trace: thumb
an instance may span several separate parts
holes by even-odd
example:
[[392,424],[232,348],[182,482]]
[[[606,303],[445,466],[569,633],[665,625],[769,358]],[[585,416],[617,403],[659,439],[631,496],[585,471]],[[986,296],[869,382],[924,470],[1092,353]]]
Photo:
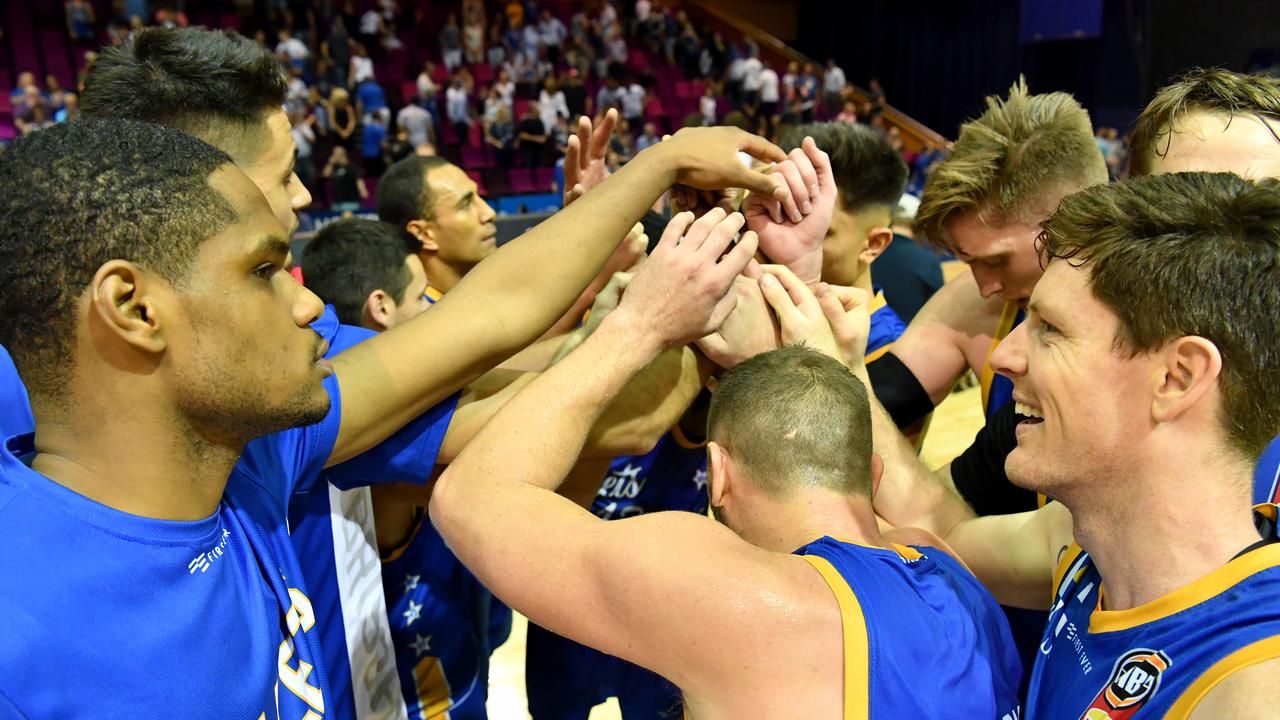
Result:
[[778,317],[780,322],[784,327],[803,320],[802,314],[793,302],[790,295],[780,282],[772,274],[764,273],[759,280],[759,285],[765,299]]

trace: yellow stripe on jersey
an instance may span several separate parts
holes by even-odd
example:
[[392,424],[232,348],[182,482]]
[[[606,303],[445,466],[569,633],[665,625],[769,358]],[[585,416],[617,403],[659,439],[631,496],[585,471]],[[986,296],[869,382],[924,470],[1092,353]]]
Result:
[[424,295],[431,301],[432,305],[442,299],[444,293],[437,288],[428,286],[424,292]]
[[1249,577],[1260,572],[1280,565],[1280,544],[1273,544],[1247,553],[1191,583],[1160,598],[1132,609],[1113,611],[1096,610],[1091,617],[1089,631],[1093,633],[1109,632],[1128,629],[1164,618],[1192,607],[1218,595]]
[[448,683],[438,658],[429,656],[420,659],[414,670],[420,710],[417,714],[418,720],[432,720],[446,717],[452,705]]
[[803,559],[810,563],[820,574],[837,599],[842,621],[844,674],[843,715],[844,720],[866,720],[869,716],[869,694],[870,672],[869,645],[865,618],[859,602],[846,581],[827,559],[818,556],[804,555]]
[[990,364],[990,358],[999,344],[1012,330],[1020,308],[1018,304],[1013,302],[1005,302],[993,334],[992,342],[986,355],[984,365],[979,377],[984,415],[989,405],[989,396],[995,373]]
[[1191,713],[1209,692],[1233,673],[1246,667],[1265,661],[1280,658],[1280,636],[1272,636],[1243,647],[1215,663],[1190,685],[1172,706],[1165,716],[1166,720],[1179,720],[1190,717]]

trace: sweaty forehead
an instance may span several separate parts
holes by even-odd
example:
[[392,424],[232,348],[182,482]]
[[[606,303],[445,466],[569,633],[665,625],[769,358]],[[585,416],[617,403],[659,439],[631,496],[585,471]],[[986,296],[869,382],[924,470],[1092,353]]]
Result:
[[459,168],[451,164],[428,170],[427,179],[432,193],[436,198],[435,203],[438,208],[452,207],[467,194],[475,191],[477,185]]
[[238,236],[246,232],[256,235],[271,235],[286,236],[286,230],[276,218],[262,192],[243,171],[236,166],[228,164],[220,168],[210,175],[209,184],[224,197],[237,215],[237,222],[231,227]]
[[[1161,140],[1167,143],[1167,149],[1162,157],[1158,152],[1152,160],[1152,174],[1195,171],[1208,172],[1230,172],[1247,178],[1280,177],[1280,121],[1271,120],[1265,121],[1249,114],[1226,115],[1221,113],[1193,112],[1175,122],[1171,133]],[[1161,145],[1157,144],[1156,151],[1165,150]]]

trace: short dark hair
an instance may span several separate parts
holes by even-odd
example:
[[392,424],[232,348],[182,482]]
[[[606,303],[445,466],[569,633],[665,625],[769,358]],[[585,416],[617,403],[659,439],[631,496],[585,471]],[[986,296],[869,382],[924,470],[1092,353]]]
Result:
[[1270,179],[1251,182],[1228,173],[1174,173],[1131,179],[1122,183],[1095,186],[1064,198],[1057,211],[1042,223],[1041,245],[1044,258],[1089,268],[1091,292],[1120,318],[1116,348],[1134,355],[1155,350],[1181,336],[1200,336],[1214,343],[1222,355],[1220,417],[1231,444],[1254,462],[1280,429],[1280,276],[1280,182]]
[[406,226],[411,220],[432,220],[433,196],[427,177],[429,171],[450,163],[440,156],[424,156],[412,155],[394,163],[383,175],[376,190],[376,206],[380,220],[393,226],[408,251],[416,253],[420,248],[420,242],[407,231]]
[[872,448],[870,406],[866,387],[843,364],[819,352],[802,346],[789,346],[754,356],[724,374],[713,396],[708,419],[708,438],[724,447],[751,482],[774,497],[784,498],[801,485],[821,487],[843,494],[871,495],[870,467]]
[[182,132],[147,123],[113,119],[77,121],[54,126],[19,139],[0,159],[0,257],[0,337],[28,385],[53,390],[65,376],[67,359],[74,358],[75,305],[99,268],[112,259],[128,260],[177,284],[184,278],[202,242],[237,220],[231,204],[208,183],[210,174],[232,161],[227,154]]
[[1175,123],[1187,114],[1198,111],[1221,114],[1231,118],[1238,114],[1250,115],[1265,121],[1280,121],[1280,78],[1259,74],[1244,74],[1218,68],[1197,68],[1188,72],[1176,81],[1160,89],[1136,120],[1133,129],[1130,152],[1130,175],[1150,175],[1153,159],[1166,153]]
[[381,289],[400,302],[411,278],[405,263],[408,253],[394,229],[386,223],[367,219],[349,218],[326,225],[303,250],[300,264],[306,285],[327,304],[332,304],[341,322],[358,326],[362,324],[364,305],[370,294]]
[[841,122],[831,122],[805,125],[788,129],[779,142],[781,148],[788,152],[800,146],[806,136],[812,137],[818,147],[829,155],[839,192],[839,201],[847,212],[857,212],[871,206],[893,208],[905,190],[908,178],[908,167],[901,155],[880,132],[870,126]]
[[80,105],[84,117],[114,117],[138,120],[175,127],[234,154],[251,157],[260,152],[265,136],[256,132],[268,112],[281,108],[286,98],[287,77],[283,67],[270,51],[236,32],[198,28],[173,28],[155,27],[135,31],[119,46],[106,48],[88,72]]

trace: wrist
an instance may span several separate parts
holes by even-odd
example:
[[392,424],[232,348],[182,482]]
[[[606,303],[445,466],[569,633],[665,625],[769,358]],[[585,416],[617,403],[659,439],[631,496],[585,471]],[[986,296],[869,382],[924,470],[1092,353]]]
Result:
[[636,161],[643,160],[646,173],[655,173],[662,178],[662,186],[668,188],[675,184],[681,167],[675,152],[673,152],[671,142],[659,142],[636,154],[631,164],[637,164]]
[[620,354],[628,358],[635,358],[640,365],[646,365],[669,346],[662,337],[655,323],[651,323],[647,317],[636,314],[624,306],[616,309],[603,319],[592,334],[593,337],[605,335],[618,345]]

